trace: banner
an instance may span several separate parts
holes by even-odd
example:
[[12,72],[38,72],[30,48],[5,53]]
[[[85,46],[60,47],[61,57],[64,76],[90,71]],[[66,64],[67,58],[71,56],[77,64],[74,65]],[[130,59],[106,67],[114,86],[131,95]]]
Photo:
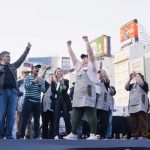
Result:
[[110,36],[102,35],[102,36],[92,41],[91,44],[95,57],[98,58],[104,56],[110,56],[111,55],[110,52]]
[[70,71],[70,58],[68,57],[62,57],[62,70],[65,71]]
[[134,39],[134,41],[138,41],[138,24],[137,19],[135,19],[133,20],[128,23],[124,25],[120,28],[120,41],[121,43],[130,39]]

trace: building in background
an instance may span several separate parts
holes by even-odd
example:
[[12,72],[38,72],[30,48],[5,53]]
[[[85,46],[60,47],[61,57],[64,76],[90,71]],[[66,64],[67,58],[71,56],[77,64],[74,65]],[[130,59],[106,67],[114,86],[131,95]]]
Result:
[[139,35],[138,30],[138,23],[137,19],[135,19],[131,21],[124,25],[120,28],[120,36],[121,48],[123,48],[132,44],[138,41],[139,40],[139,36],[137,35]]
[[110,40],[110,36],[104,35],[103,35],[99,37],[90,42],[95,56],[96,58],[100,58],[104,56],[108,56],[107,57],[111,56],[111,47]]
[[70,71],[70,58],[68,57],[63,57],[52,56],[48,57],[36,57],[28,58],[22,65],[18,70],[18,77],[22,76],[21,75],[21,71],[24,66],[26,66],[26,64],[31,64],[29,65],[36,64],[40,64],[42,66],[39,73],[40,75],[42,71],[43,72],[46,66],[50,65],[52,66],[51,70],[48,71],[47,74],[48,75],[54,72],[54,70],[58,67],[62,68],[62,69],[64,73],[65,74]]
[[65,74],[69,72],[70,72],[71,67],[70,66],[70,57],[62,57],[61,60],[62,60],[61,63],[61,67],[64,73]]
[[110,42],[111,37],[106,35],[103,35],[95,39],[90,42],[95,56],[96,57],[96,61],[97,71],[99,68],[101,60],[103,63],[103,68],[107,73],[111,82],[111,85],[114,85],[115,84],[115,80],[113,79],[115,79],[114,64],[114,58],[111,54],[111,40]]
[[120,28],[120,38],[121,46],[120,50],[115,54],[114,64],[115,62],[115,85],[117,93],[116,92],[115,100],[115,104],[122,107],[127,112],[125,108],[128,106],[129,97],[129,93],[125,89],[125,84],[128,80],[129,78],[129,74],[133,72],[133,71],[142,73],[145,77],[150,86],[150,73],[148,65],[150,65],[150,42],[148,34],[144,29],[138,22],[136,18]]

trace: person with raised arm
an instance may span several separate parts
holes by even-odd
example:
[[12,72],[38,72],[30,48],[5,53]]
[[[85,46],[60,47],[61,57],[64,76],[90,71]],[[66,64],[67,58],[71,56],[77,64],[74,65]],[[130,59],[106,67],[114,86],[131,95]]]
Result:
[[109,90],[108,90],[110,87],[110,80],[108,79],[108,75],[107,75],[105,70],[102,69],[102,62],[100,62],[100,67],[98,73],[99,87],[99,91],[97,91],[97,106],[96,104],[97,108],[97,134],[100,134],[100,138],[103,139],[107,138],[106,137],[108,124],[109,116],[109,112],[111,99],[111,95],[109,94]]
[[17,70],[25,60],[29,52],[31,47],[31,43],[28,43],[26,49],[16,62],[12,63],[10,63],[11,59],[10,53],[7,51],[2,51],[0,54],[0,58],[1,62],[0,65],[0,138],[3,138],[4,130],[5,124],[6,126],[6,139],[13,139],[12,132],[15,121],[15,116],[17,100],[17,88],[18,90],[17,83]]
[[42,91],[44,94],[45,90],[45,82],[44,78],[46,73],[51,67],[52,66],[47,66],[45,70],[40,77],[38,74],[39,74],[39,70],[41,67],[41,65],[37,64],[35,65],[33,65],[31,73],[31,75],[27,76],[24,81],[26,91],[25,95],[23,108],[22,113],[22,121],[20,135],[21,138],[24,138],[25,134],[25,130],[27,125],[27,123],[31,115],[32,114],[33,114],[34,122],[34,139],[39,139],[39,130],[41,107],[41,95]]
[[140,73],[136,73],[134,70],[133,73],[130,74],[129,79],[126,84],[125,87],[126,90],[129,91],[129,102],[128,106],[130,115],[131,125],[132,132],[131,133],[132,136],[131,139],[137,139],[140,137],[144,138],[148,138],[149,134],[148,129],[148,117],[149,103],[149,99],[147,94],[148,94],[149,89],[148,84],[145,80],[143,75]]
[[87,36],[84,36],[82,37],[86,45],[86,50],[88,55],[84,54],[81,55],[82,62],[79,61],[73,51],[71,47],[72,42],[70,41],[67,42],[68,50],[75,69],[76,71],[76,77],[74,93],[72,104],[73,105],[72,120],[72,132],[68,135],[62,138],[67,139],[77,139],[77,131],[78,125],[79,125],[84,114],[87,116],[87,119],[90,126],[90,132],[91,130],[90,136],[86,139],[93,140],[97,139],[97,137],[95,136],[97,125],[96,114],[95,103],[96,105],[96,100],[95,83],[97,83],[96,72],[95,58]]

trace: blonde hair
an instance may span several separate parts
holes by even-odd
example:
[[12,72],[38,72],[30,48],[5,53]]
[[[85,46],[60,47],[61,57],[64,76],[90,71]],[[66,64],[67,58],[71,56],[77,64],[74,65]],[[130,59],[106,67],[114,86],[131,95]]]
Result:
[[[56,72],[57,70],[61,70],[61,71],[63,70],[59,67],[57,68],[56,68],[54,72],[53,77],[54,82],[55,82],[59,81],[57,79]],[[62,76],[63,78],[63,73]]]

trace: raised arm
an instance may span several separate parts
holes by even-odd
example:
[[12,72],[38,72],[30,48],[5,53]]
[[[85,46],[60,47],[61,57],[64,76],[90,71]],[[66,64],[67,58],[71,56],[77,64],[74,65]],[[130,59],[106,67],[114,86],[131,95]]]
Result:
[[129,77],[129,79],[125,85],[125,89],[128,90],[129,90],[129,86],[131,81],[135,76],[132,72]]
[[69,54],[73,64],[74,66],[77,62],[77,60],[76,56],[73,51],[71,46],[72,42],[71,41],[67,41],[67,45]]
[[101,60],[100,63],[99,69],[102,70],[103,65]]
[[92,48],[90,44],[87,36],[84,36],[82,37],[85,42],[86,46],[86,48],[89,60],[92,62],[96,61],[95,60],[95,56],[94,56]]
[[103,65],[102,61],[100,61],[100,66],[99,66],[101,77],[102,75],[103,79],[106,83],[109,82],[110,82],[110,81],[107,74],[105,70],[102,69]]
[[41,78],[43,78],[44,79],[47,71],[50,69],[51,69],[52,66],[47,66],[43,73],[42,72]]
[[31,47],[31,45],[30,41],[27,45],[26,49],[25,50],[18,60],[12,64],[17,68],[19,68],[21,65],[25,60],[29,52]]

